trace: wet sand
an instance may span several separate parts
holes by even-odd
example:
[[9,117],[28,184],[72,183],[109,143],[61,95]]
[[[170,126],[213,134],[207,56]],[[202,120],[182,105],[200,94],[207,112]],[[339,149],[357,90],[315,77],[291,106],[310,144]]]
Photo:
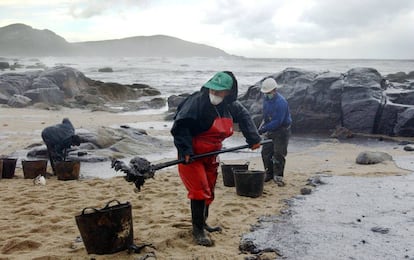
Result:
[[[24,179],[21,167],[17,167],[15,179],[0,179],[0,189],[2,193],[0,204],[2,211],[0,222],[0,259],[83,259],[87,258],[104,259],[136,259],[150,252],[155,253],[157,259],[244,259],[248,254],[239,253],[239,243],[242,235],[249,232],[251,226],[263,215],[278,215],[282,209],[286,208],[285,200],[300,194],[301,188],[306,187],[307,179],[318,174],[372,177],[382,177],[409,174],[409,171],[397,167],[394,162],[390,161],[374,165],[356,165],[355,159],[359,152],[370,150],[386,152],[393,156],[402,156],[407,155],[402,146],[387,143],[371,146],[346,143],[330,139],[307,142],[307,138],[293,136],[285,173],[287,186],[281,188],[271,182],[265,183],[263,195],[257,198],[242,197],[237,195],[234,187],[224,187],[220,173],[218,180],[215,199],[210,210],[209,224],[223,226],[223,232],[209,234],[216,244],[210,248],[195,245],[192,240],[189,202],[186,196],[186,191],[177,174],[176,166],[157,171],[155,178],[147,181],[140,193],[134,193],[133,186],[121,177],[105,179],[84,179],[73,181],[59,181],[54,177],[49,178],[45,186],[35,186],[31,179]],[[138,123],[153,121],[162,121],[162,115],[119,115],[108,113],[67,109],[56,111],[0,108],[0,154],[7,155],[23,149],[32,143],[41,142],[40,133],[43,128],[61,121],[64,116],[70,118],[76,128],[92,129],[101,126],[109,126],[115,124]],[[86,206],[100,208],[113,198],[123,202],[129,201],[132,205],[134,240],[135,244],[150,243],[154,248],[147,247],[139,254],[128,255],[125,250],[111,255],[88,255],[82,242],[77,239],[80,235],[74,219]],[[251,169],[262,170],[263,167],[258,153],[249,158]],[[246,163],[246,158],[234,158],[223,163]],[[276,259],[276,253],[265,253],[262,259]],[[167,135],[168,131],[154,130],[148,134]],[[92,171],[94,167],[85,167]]]

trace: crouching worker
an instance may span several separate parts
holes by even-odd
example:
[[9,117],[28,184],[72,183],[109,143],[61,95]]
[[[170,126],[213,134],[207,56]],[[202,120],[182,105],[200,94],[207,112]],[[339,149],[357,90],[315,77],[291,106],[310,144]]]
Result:
[[214,244],[206,234],[205,230],[209,232],[220,231],[221,227],[211,227],[205,223],[209,213],[209,207],[214,199],[214,195],[219,163],[217,155],[191,161],[191,156],[216,151],[222,149],[222,141],[233,134],[233,122],[237,122],[247,142],[252,150],[260,147],[261,138],[247,110],[240,102],[236,101],[238,88],[236,79],[232,72],[224,71],[217,74],[201,87],[201,90],[194,93],[187,98],[178,106],[171,132],[174,138],[174,143],[177,149],[179,159],[184,159],[185,163],[178,165],[179,174],[183,183],[187,190],[191,205],[191,212],[193,229],[192,234],[196,243],[205,246],[210,246]]
[[79,146],[81,142],[81,138],[75,134],[75,130],[72,124],[68,118],[63,118],[62,123],[47,127],[42,131],[41,135],[44,142],[46,144],[49,158],[52,168],[54,174],[56,175],[55,168],[55,162],[60,161],[65,161],[67,154],[67,149],[73,145],[75,146]]

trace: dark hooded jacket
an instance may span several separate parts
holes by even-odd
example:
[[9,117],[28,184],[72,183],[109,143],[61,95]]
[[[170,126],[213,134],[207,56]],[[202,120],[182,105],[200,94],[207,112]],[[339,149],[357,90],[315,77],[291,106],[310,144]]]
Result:
[[193,155],[192,138],[203,132],[209,130],[215,119],[219,116],[221,117],[232,118],[233,122],[238,123],[239,127],[247,142],[250,146],[260,142],[261,138],[258,133],[256,127],[247,110],[237,99],[238,89],[236,80],[234,76],[231,72],[225,72],[233,78],[233,84],[230,95],[226,96],[222,103],[216,106],[212,105],[209,98],[209,89],[203,86],[200,91],[195,92],[184,100],[178,107],[174,119],[174,123],[172,127],[171,132],[174,138],[174,143],[178,151],[180,160],[185,155]]
[[64,149],[70,148],[73,143],[73,138],[75,135],[75,130],[72,124],[68,118],[63,119],[61,124],[59,124],[47,127],[42,131],[42,138],[46,144],[47,148],[53,151],[49,151],[59,156],[63,156]]

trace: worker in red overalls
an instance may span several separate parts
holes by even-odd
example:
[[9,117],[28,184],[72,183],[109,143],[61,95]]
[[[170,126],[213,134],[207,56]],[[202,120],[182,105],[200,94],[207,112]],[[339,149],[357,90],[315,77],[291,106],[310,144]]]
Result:
[[205,223],[208,216],[209,206],[214,199],[214,190],[218,173],[217,171],[219,164],[217,155],[191,161],[191,156],[219,150],[222,148],[222,141],[233,134],[233,122],[237,123],[247,142],[252,150],[260,147],[261,138],[246,108],[236,100],[238,91],[237,81],[232,72],[225,71],[216,73],[201,89],[188,97],[178,106],[171,132],[174,138],[174,143],[177,149],[179,159],[185,159],[185,163],[178,165],[179,174],[188,192],[188,197],[191,201],[191,208],[194,240],[197,244],[205,246],[212,246],[213,244],[209,237],[205,234],[205,229],[209,232],[220,231],[221,227],[210,227]]

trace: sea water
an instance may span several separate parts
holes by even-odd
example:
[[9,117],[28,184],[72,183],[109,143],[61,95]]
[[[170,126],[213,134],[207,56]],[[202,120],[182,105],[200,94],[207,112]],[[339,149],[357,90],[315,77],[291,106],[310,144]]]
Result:
[[[68,66],[77,69],[85,74],[89,78],[106,82],[114,82],[122,84],[131,84],[136,83],[149,85],[159,90],[163,98],[174,94],[191,93],[196,91],[218,71],[232,71],[238,80],[239,88],[239,94],[245,93],[247,89],[265,77],[282,71],[287,68],[297,68],[319,72],[327,71],[345,73],[350,69],[358,67],[369,67],[377,69],[384,76],[393,73],[414,71],[414,60],[385,60],[307,59],[256,59],[236,57],[218,57],[212,58],[198,57],[182,58],[160,57],[129,57],[117,58],[95,57],[44,57],[40,58],[21,58],[16,61],[23,66],[32,65],[44,65],[50,68],[56,66]],[[104,67],[111,67],[114,72],[99,72],[98,70]],[[22,68],[17,71],[23,71],[28,69]],[[16,60],[10,60],[11,65]],[[0,74],[8,72],[3,70]]]

